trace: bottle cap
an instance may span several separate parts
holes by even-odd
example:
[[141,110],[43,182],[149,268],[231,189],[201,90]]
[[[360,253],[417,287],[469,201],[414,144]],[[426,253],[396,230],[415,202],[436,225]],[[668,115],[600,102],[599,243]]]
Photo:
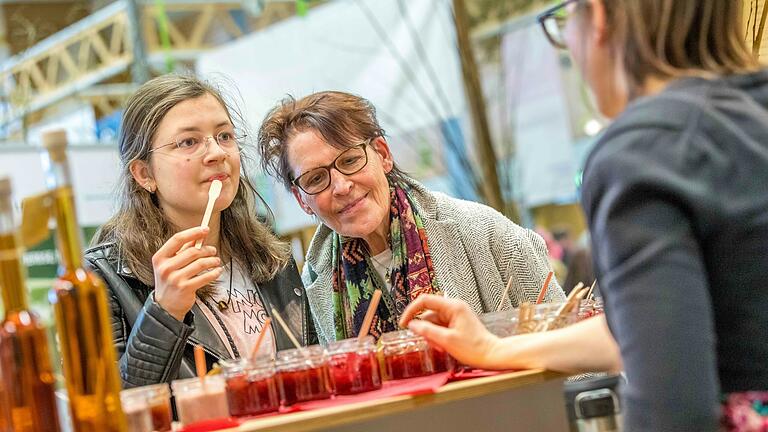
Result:
[[12,186],[11,182],[10,177],[6,175],[0,174],[0,196],[6,196],[11,194],[12,192]]
[[67,137],[65,130],[52,130],[44,133],[42,136],[43,147],[49,152],[51,159],[55,162],[61,162],[66,160]]

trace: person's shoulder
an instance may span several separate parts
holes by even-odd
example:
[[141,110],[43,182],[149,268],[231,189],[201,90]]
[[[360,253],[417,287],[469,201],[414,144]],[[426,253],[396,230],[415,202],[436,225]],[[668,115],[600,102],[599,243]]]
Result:
[[442,192],[431,192],[435,199],[437,205],[438,213],[443,217],[449,217],[455,219],[477,220],[478,218],[485,219],[492,219],[496,220],[500,218],[505,218],[500,212],[487,205],[474,201],[454,197]]
[[332,261],[333,237],[334,232],[324,224],[319,224],[311,239],[305,255],[305,271],[309,269],[315,272],[321,272],[331,268]]
[[92,246],[86,249],[84,253],[84,257],[89,263],[94,263],[98,260],[105,260],[109,262],[117,262],[118,256],[116,241],[112,240],[104,242]]
[[84,254],[85,265],[105,279],[110,279],[117,277],[127,280],[131,280],[136,279],[136,276],[120,252],[120,248],[116,240],[109,240],[92,246],[87,249]]
[[642,177],[662,179],[668,174],[681,171],[690,161],[692,155],[688,150],[705,131],[701,125],[714,85],[703,80],[696,80],[678,88],[666,90],[657,95],[641,98],[633,103],[608,127],[597,141],[586,160],[584,170],[584,187],[588,187],[592,179],[609,179],[613,181]]

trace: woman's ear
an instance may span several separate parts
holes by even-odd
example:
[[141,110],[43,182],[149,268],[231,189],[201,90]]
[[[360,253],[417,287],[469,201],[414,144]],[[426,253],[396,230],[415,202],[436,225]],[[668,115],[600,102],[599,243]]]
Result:
[[296,186],[291,186],[291,191],[293,195],[297,202],[305,213],[309,215],[314,215],[313,211],[309,206],[303,199],[300,192]]
[[385,173],[387,174],[391,172],[394,166],[394,161],[390,150],[387,142],[385,138],[380,136],[371,141],[371,146],[375,152],[379,155]]
[[142,160],[135,160],[129,164],[129,169],[133,178],[139,185],[150,193],[154,193],[156,189],[156,185],[149,171],[149,167],[147,162]]
[[607,23],[607,17],[605,7],[603,0],[595,0],[590,4],[591,16],[591,23],[594,39],[597,44],[603,45],[609,43],[609,33]]

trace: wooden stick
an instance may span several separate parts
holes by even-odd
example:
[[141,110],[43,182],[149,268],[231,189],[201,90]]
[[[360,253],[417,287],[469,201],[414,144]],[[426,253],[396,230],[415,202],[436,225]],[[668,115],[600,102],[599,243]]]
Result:
[[544,299],[548,289],[551,280],[554,273],[553,271],[550,271],[547,276],[545,280],[544,284],[541,290],[537,299],[536,304],[541,304]]
[[595,278],[586,296],[584,297],[587,299],[591,299],[593,294],[593,289],[595,288],[597,281]]
[[[564,304],[561,305],[558,309],[555,316],[555,320],[553,322],[566,313],[569,308],[569,305],[572,301],[584,287],[584,284],[580,281],[572,290],[568,295]],[[546,330],[549,330],[549,324]]]
[[288,326],[274,307],[271,310],[273,315],[286,333],[291,341],[298,350],[304,351],[296,338]]
[[583,282],[579,282],[572,290],[568,295],[565,302],[569,301],[578,294],[578,293],[584,286]]
[[[215,178],[211,183],[208,194],[208,200],[203,219],[200,227],[208,227],[215,202],[221,193],[222,185],[221,181]],[[202,239],[198,239],[195,244],[195,248],[201,249],[203,241]]]
[[206,368],[205,354],[202,345],[197,344],[194,348],[194,354],[196,370],[198,377],[201,381],[202,387],[204,392],[206,392],[206,383],[205,379],[207,366]]
[[267,317],[264,323],[263,328],[256,340],[255,344],[252,348],[250,354],[250,359],[255,359],[259,348],[264,339],[265,335],[270,331],[270,326],[272,321],[271,318]]
[[377,308],[381,297],[381,290],[377,289],[374,292],[362,324],[357,337],[360,342],[366,337],[368,333]]
[[503,291],[499,304],[498,303],[497,311],[501,311],[502,309],[503,304],[503,300],[507,297],[512,285],[513,280],[514,276],[510,274],[510,277],[504,291]]

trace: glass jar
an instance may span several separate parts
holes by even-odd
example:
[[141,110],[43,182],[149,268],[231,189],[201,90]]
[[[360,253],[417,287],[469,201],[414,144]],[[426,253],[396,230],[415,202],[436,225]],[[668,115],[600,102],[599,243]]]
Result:
[[409,330],[384,333],[381,338],[382,350],[388,379],[395,380],[423,376],[433,374],[435,371],[431,355],[431,349],[424,338],[415,334]]
[[329,364],[331,375],[335,384],[336,394],[341,395],[346,395],[381,389],[382,383],[380,370],[376,355],[376,349],[373,336],[368,335],[361,341],[356,338],[352,338],[330,343],[328,347]]
[[207,376],[203,381],[199,378],[192,378],[174,381],[171,384],[175,398],[180,424],[185,425],[205,420],[230,417],[225,390],[225,382],[222,376]]
[[328,398],[334,393],[334,386],[330,373],[326,354],[324,348],[318,344],[304,348],[279,351],[276,359],[277,380],[280,391],[281,405],[288,406],[300,402]]
[[501,338],[511,336],[516,334],[518,322],[518,309],[512,309],[510,310],[504,310],[485,313],[480,315],[480,320],[485,326],[488,331],[496,336]]
[[453,371],[457,365],[457,361],[449,354],[445,351],[440,350],[430,345],[430,354],[432,359],[434,371],[436,373]]
[[139,387],[134,389],[122,390],[120,396],[122,408],[125,415],[127,426],[127,432],[147,432],[153,430],[152,424],[151,411],[146,396],[143,391],[143,388]]
[[220,362],[226,382],[226,392],[230,415],[235,417],[261,414],[278,410],[279,404],[274,362],[265,356],[252,361],[248,359],[238,359]]
[[518,320],[517,327],[515,334],[522,334],[552,330],[569,326],[577,321],[578,307],[566,313],[560,313],[565,302],[558,302],[556,303],[544,303],[536,305],[526,305],[522,306],[517,309]]
[[603,313],[603,302],[602,298],[597,298],[593,299],[585,299],[580,302],[578,316],[578,321],[580,321],[591,317]]
[[153,431],[162,432],[168,432],[172,430],[172,414],[170,396],[170,386],[166,383],[157,384],[141,387],[134,390],[142,389],[147,399],[151,412]]

